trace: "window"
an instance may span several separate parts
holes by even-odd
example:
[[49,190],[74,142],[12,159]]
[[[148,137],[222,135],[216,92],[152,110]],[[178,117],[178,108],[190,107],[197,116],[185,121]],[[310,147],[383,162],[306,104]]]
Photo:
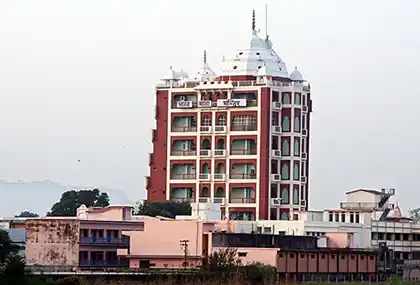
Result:
[[300,127],[301,129],[300,122],[300,117],[298,116],[296,116],[294,120],[294,132],[300,132]]
[[290,154],[290,150],[289,141],[286,139],[284,139],[282,143],[282,151],[281,155],[284,156],[289,156]]
[[284,116],[282,122],[282,131],[286,132],[290,132],[290,120],[288,116]]
[[301,93],[294,93],[294,104],[299,105],[301,105]]
[[286,92],[285,92],[283,93],[282,94],[282,103],[285,104],[291,104],[291,94]]
[[354,213],[350,213],[350,223],[354,223]]
[[289,180],[290,178],[289,168],[289,164],[287,163],[283,163],[281,171],[281,179],[284,180]]
[[201,124],[204,126],[210,126],[212,125],[211,121],[208,116],[203,116]]
[[256,130],[256,117],[249,115],[244,115],[240,116],[237,116],[233,117],[232,126],[233,130],[236,131],[249,131]]
[[247,252],[238,252],[238,257],[246,257],[247,256]]
[[282,190],[281,201],[284,204],[288,204],[289,202],[289,190],[287,188],[283,188]]
[[226,117],[224,115],[220,115],[217,119],[216,125],[223,126],[227,125],[226,124]]
[[339,222],[339,215],[337,212],[335,215],[335,222]]
[[[281,220],[289,220],[288,214],[285,212],[283,212],[280,217]],[[291,257],[293,257],[292,255]]]
[[295,189],[297,188],[293,189],[293,203],[294,205],[298,205],[299,203],[299,189]]
[[300,143],[299,138],[295,138],[294,141],[294,149],[293,147],[294,156],[300,156]]
[[329,213],[329,222],[333,222],[333,214],[331,213]]
[[359,213],[356,213],[355,217],[355,221],[356,223],[360,223],[360,217]]
[[298,181],[300,179],[299,170],[299,165],[298,163],[294,163],[293,170],[293,180]]
[[343,222],[345,222],[345,215],[343,212],[341,215],[341,222],[345,223]]
[[271,124],[274,126],[278,126],[279,124],[279,112],[272,112],[272,120]]

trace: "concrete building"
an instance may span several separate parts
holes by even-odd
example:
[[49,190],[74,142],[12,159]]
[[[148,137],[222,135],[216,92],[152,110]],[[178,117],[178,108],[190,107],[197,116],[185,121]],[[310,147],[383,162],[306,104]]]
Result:
[[156,88],[156,129],[152,132],[153,151],[150,155],[150,176],[146,177],[146,186],[148,193],[147,201],[166,201],[210,202],[221,204],[222,214],[228,219],[261,220],[287,220],[292,218],[292,211],[306,210],[308,206],[308,195],[310,127],[310,116],[312,109],[310,86],[297,69],[289,73],[285,64],[275,50],[268,36],[261,38],[256,30],[254,13],[252,21],[249,46],[238,50],[231,56],[223,60],[220,73],[215,73],[209,66],[205,52],[201,69],[192,76],[188,76],[185,72],[177,72],[171,67]]
[[104,208],[88,208],[82,206],[78,209],[76,217],[45,217],[26,220],[26,261],[28,265],[42,267],[68,267],[66,268],[101,266],[104,267],[128,267],[128,262],[118,257],[117,250],[121,248],[128,248],[129,244],[129,238],[122,236],[122,231],[128,230],[135,231],[144,231],[144,226],[141,221],[133,220],[131,216],[132,206],[111,206]]

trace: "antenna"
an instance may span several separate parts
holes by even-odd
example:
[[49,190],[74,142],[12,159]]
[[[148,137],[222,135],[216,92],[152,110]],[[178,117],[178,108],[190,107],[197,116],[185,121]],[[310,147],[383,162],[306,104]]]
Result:
[[268,39],[268,6],[269,5],[265,4],[265,25],[266,39]]
[[252,14],[252,30],[255,35],[256,30],[254,29],[256,28],[255,21],[255,9],[253,9]]

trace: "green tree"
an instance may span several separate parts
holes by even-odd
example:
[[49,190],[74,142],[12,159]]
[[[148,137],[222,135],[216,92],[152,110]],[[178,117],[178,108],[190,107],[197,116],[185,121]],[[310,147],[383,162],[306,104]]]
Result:
[[39,215],[35,213],[28,211],[24,211],[22,212],[18,215],[14,216],[17,217],[21,217],[30,218],[39,217]]
[[25,261],[24,260],[21,256],[15,255],[10,255],[6,260],[2,276],[3,279],[5,284],[12,285],[21,285],[25,283],[26,279]]
[[101,193],[97,188],[92,190],[81,190],[77,191],[75,190],[67,191],[62,194],[61,199],[52,206],[51,211],[46,215],[51,216],[76,216],[77,208],[82,205],[86,205],[86,207],[104,207],[109,206],[109,197],[107,193]]
[[140,215],[150,216],[154,217],[157,216],[161,216],[170,218],[174,218],[178,215],[191,215],[191,208],[190,204],[184,202],[182,203],[178,202],[166,201],[164,202],[145,202],[142,204],[136,203],[137,212],[136,210],[133,214]]
[[17,252],[21,248],[17,245],[13,244],[12,240],[11,240],[7,231],[3,230],[0,229],[0,265],[4,263],[10,255],[11,255]]
[[414,209],[409,212],[410,216],[414,223],[419,223],[420,221],[420,208],[416,208],[418,209]]
[[222,249],[214,252],[207,257],[203,264],[203,268],[209,271],[214,272],[231,272],[239,266],[241,262],[237,256],[237,250],[233,248]]

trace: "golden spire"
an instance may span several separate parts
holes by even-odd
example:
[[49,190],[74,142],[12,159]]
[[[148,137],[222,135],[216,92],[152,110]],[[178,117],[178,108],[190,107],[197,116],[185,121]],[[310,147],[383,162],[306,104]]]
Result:
[[203,56],[204,63],[207,63],[207,54],[205,49],[204,52],[204,58]]
[[255,9],[253,9],[252,16],[252,31],[255,31],[256,26],[255,25]]

